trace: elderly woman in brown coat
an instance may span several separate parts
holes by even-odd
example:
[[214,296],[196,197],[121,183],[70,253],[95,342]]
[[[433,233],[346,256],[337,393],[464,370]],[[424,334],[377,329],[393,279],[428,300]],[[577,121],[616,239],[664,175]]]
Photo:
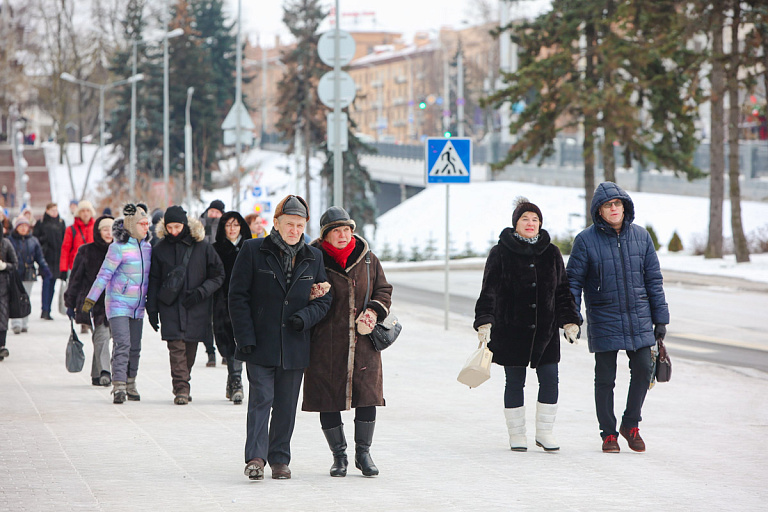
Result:
[[346,441],[340,412],[355,407],[355,465],[366,476],[376,476],[379,472],[369,454],[375,424],[376,406],[384,406],[381,356],[367,336],[378,321],[384,320],[388,314],[391,301],[392,287],[387,281],[378,258],[371,253],[367,241],[354,233],[355,223],[343,208],[332,206],[321,217],[321,238],[311,244],[322,251],[327,275],[334,299],[330,311],[312,330],[309,366],[305,372],[302,410],[320,412],[321,426],[334,457],[334,463],[330,470],[331,476],[344,477],[347,471]]

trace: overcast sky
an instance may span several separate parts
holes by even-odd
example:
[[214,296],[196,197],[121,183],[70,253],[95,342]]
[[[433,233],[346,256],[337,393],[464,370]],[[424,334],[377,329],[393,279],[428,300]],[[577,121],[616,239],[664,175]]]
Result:
[[[493,4],[494,17],[498,17],[498,0],[340,0],[340,9],[342,13],[375,13],[376,27],[383,30],[405,33],[408,42],[416,31],[432,29],[436,30],[443,26],[461,27],[464,19],[475,24],[480,21],[477,11],[473,6],[481,2]],[[280,35],[283,41],[288,41],[289,35],[282,21],[282,12],[283,0],[242,0],[243,26],[244,33],[255,42],[257,34],[261,36],[266,46],[272,46],[276,35]],[[529,14],[543,11],[551,4],[550,0],[520,0],[518,7],[512,7],[522,14]],[[352,30],[354,26],[349,16],[342,16],[341,29]],[[236,15],[238,0],[226,0],[233,19]],[[365,28],[372,28],[373,16],[360,16]],[[334,0],[323,0],[322,4],[328,9],[335,4]]]

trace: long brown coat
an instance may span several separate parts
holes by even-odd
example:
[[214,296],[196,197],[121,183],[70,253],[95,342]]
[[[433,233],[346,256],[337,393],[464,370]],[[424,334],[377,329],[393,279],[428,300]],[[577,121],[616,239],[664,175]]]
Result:
[[348,260],[346,269],[342,269],[338,263],[322,249],[321,240],[316,240],[311,244],[322,251],[333,300],[330,312],[312,329],[310,349],[310,364],[305,372],[302,411],[333,412],[359,407],[384,405],[381,354],[374,349],[370,338],[357,334],[355,321],[364,306],[367,281],[365,256],[370,254],[370,297],[368,307],[376,311],[380,321],[388,314],[391,301],[392,287],[387,281],[378,258],[369,251],[368,242],[355,234],[356,246]]

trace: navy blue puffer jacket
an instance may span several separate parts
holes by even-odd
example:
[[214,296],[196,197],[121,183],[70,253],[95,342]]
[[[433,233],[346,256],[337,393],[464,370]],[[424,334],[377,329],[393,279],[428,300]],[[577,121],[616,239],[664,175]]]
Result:
[[[587,314],[589,348],[592,353],[619,350],[632,351],[655,344],[654,324],[669,324],[669,313],[662,285],[663,281],[659,263],[651,237],[644,228],[634,225],[634,205],[628,194],[616,184],[606,181],[597,187],[590,208],[594,224],[577,235],[567,266],[567,272],[571,291],[579,308],[583,291]],[[624,222],[620,234],[610,227],[600,215],[599,210],[601,205],[616,198],[621,199],[624,205]]]

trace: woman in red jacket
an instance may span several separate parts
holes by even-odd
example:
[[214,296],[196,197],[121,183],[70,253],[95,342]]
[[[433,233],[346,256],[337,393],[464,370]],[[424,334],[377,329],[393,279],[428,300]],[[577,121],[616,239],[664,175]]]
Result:
[[93,206],[89,201],[84,200],[79,202],[75,214],[75,219],[74,224],[66,228],[62,244],[60,259],[60,279],[66,281],[69,271],[72,269],[75,257],[80,246],[94,241],[93,236],[93,228],[95,213]]

